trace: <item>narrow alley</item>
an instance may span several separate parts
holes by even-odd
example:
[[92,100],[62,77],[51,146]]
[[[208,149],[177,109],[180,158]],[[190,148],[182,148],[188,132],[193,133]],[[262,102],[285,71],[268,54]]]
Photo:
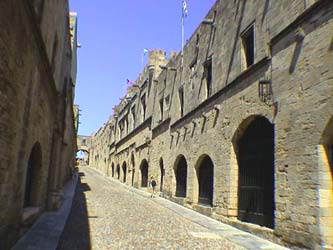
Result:
[[132,188],[105,176],[89,167],[80,167],[80,177],[74,198],[72,207],[69,217],[58,246],[58,250],[91,249],[277,249],[285,249],[267,241],[219,222],[157,196],[151,198],[150,193],[145,191]]

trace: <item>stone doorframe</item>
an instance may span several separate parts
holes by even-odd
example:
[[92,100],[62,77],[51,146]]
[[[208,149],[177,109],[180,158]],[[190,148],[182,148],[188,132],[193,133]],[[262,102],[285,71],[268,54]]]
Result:
[[318,180],[318,184],[319,220],[318,224],[323,246],[333,246],[333,115],[324,130],[321,143],[317,146],[319,179]]

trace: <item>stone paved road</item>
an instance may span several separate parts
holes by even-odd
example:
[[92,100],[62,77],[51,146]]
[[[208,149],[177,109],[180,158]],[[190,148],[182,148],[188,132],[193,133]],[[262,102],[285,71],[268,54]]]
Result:
[[[115,181],[103,176],[94,170],[84,167],[80,169],[81,179],[79,182],[73,202],[72,210],[58,246],[58,250],[111,249],[130,249],[141,250],[170,249],[174,250],[179,249],[205,249],[209,250],[220,249],[237,249],[241,250],[245,248],[226,239],[226,237],[220,235],[192,219],[196,213],[189,211],[187,215],[177,211],[182,211],[186,209],[182,208],[169,209],[177,205],[173,205],[169,202],[161,198],[151,198],[147,195],[143,195]],[[207,219],[198,214],[198,221]],[[234,235],[238,237],[243,235],[236,232]],[[257,244],[253,249],[259,249]],[[265,244],[265,249],[277,249],[275,248],[267,248]],[[227,227],[223,226],[220,231]],[[163,203],[170,205],[163,206]]]

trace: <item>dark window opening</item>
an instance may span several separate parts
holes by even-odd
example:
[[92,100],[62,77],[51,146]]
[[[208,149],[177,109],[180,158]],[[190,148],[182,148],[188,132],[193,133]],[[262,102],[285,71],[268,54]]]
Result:
[[254,64],[255,46],[255,42],[254,25],[250,25],[252,26],[250,27],[241,35],[242,45],[243,52],[245,57],[246,67],[248,67]]
[[212,94],[212,60],[211,58],[205,62],[204,67],[204,75],[206,82],[206,88],[207,98],[211,96]]
[[184,114],[184,91],[182,86],[179,90],[179,96],[180,110],[180,114],[182,118]]
[[112,177],[114,177],[114,164],[112,162],[111,172],[112,170]]
[[176,197],[186,197],[187,181],[187,163],[185,157],[181,155],[177,158],[175,168],[176,186]]
[[257,117],[246,129],[244,133],[237,143],[238,147],[239,182],[238,193],[238,219],[242,221],[248,222],[271,228],[274,228],[274,212],[275,208],[274,191],[274,126],[265,117]]
[[212,206],[213,204],[214,183],[214,166],[212,161],[209,156],[204,156],[204,157],[201,161],[200,165],[198,169],[199,194],[199,198],[198,200],[200,204],[202,204]]

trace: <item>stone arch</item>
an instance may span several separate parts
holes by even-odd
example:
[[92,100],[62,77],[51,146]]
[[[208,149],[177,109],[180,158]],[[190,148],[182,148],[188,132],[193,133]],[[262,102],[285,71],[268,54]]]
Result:
[[244,120],[237,130],[232,140],[237,159],[238,167],[238,211],[237,216],[239,220],[260,225],[265,227],[274,228],[275,194],[274,195],[275,181],[274,175],[275,171],[274,138],[274,125],[266,118],[262,116],[256,115],[251,116]]
[[113,163],[112,161],[111,168],[111,176],[114,177],[115,169],[114,161]]
[[27,165],[26,175],[25,182],[24,207],[35,207],[40,205],[39,202],[39,196],[41,192],[42,172],[42,151],[41,146],[39,142],[36,142],[32,148]]
[[124,161],[122,165],[123,178],[123,182],[126,183],[126,179],[127,175],[126,176],[127,172],[127,165],[125,161]]
[[200,156],[195,166],[196,171],[197,175],[199,191],[198,194],[198,203],[201,204],[206,205],[213,206],[214,186],[214,164],[211,158],[206,154]]
[[149,166],[147,160],[145,159],[143,159],[140,165],[141,179],[141,187],[147,187],[148,185],[148,170]]
[[320,230],[322,235],[321,236],[323,240],[323,245],[332,246],[333,244],[333,180],[333,116],[332,116],[324,129],[321,140],[320,144],[317,149],[318,153],[319,175],[319,205],[320,209],[319,216],[319,228],[325,228],[330,230]]
[[187,194],[187,178],[188,168],[187,170],[188,165],[185,156],[181,154],[182,155],[177,156],[176,160],[174,164],[174,171],[176,182],[176,189],[175,196],[178,197],[183,197],[185,198]]
[[[78,160],[79,160],[80,165],[89,165],[90,152],[89,151],[87,148],[78,148],[76,152]],[[84,153],[84,154],[83,158],[78,158],[78,154],[81,152]]]
[[165,171],[164,164],[162,156],[159,161],[160,173],[160,192],[164,191],[163,190],[164,179]]
[[120,177],[120,166],[121,165],[117,164],[116,169],[116,177],[119,181]]

